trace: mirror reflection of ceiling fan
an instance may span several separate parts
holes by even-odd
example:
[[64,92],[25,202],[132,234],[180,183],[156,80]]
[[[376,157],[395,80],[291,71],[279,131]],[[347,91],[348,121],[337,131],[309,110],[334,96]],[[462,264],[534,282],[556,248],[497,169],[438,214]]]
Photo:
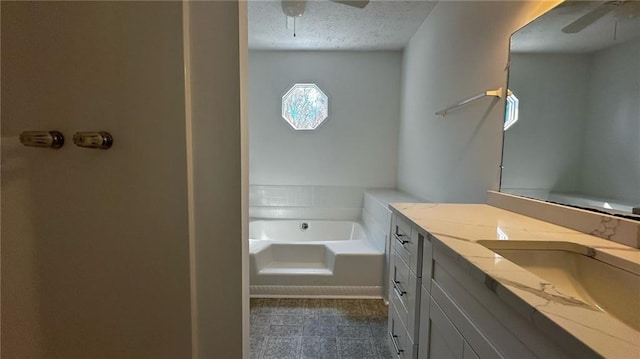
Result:
[[[305,10],[306,6],[306,0],[282,0],[281,2],[282,10],[286,16],[293,17],[297,17],[302,16]],[[330,1],[341,4],[353,7],[360,8],[364,8],[369,2],[369,0],[330,0]]]
[[[618,0],[614,1],[608,1],[590,11],[562,29],[562,32],[571,34],[574,33],[578,33],[609,13],[613,11],[616,21],[616,27],[619,20],[627,18],[632,18],[640,16],[640,1],[632,0]],[[566,2],[567,6],[572,2]]]

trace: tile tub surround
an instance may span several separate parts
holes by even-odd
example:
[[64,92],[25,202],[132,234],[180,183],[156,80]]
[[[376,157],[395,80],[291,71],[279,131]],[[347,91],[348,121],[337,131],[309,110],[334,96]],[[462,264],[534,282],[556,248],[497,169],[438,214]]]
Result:
[[369,236],[374,245],[382,251],[389,250],[386,248],[391,219],[391,212],[388,207],[389,203],[400,202],[406,203],[411,202],[425,202],[418,199],[398,190],[392,189],[369,189],[364,193],[362,215],[362,219],[366,228],[369,232]]
[[[605,257],[610,261],[633,270],[640,265],[640,250],[553,224],[484,204],[411,204],[398,203],[390,205],[392,211],[414,223],[423,230],[432,234],[435,238],[454,254],[461,266],[477,279],[491,284],[500,299],[527,318],[543,332],[548,333],[550,338],[569,341],[577,340],[604,357],[619,358],[637,357],[640,352],[640,333],[617,320],[607,314],[567,296],[547,282],[507,260],[496,260],[498,255],[476,242],[483,240],[534,241],[556,241],[577,243],[595,249],[598,256]],[[628,305],[636,305],[640,300],[640,294]]]
[[250,358],[261,359],[351,358],[374,359],[393,359],[387,341],[387,309],[382,300],[307,299],[277,298],[253,298],[250,302]]
[[252,184],[249,188],[249,217],[254,218],[299,219],[311,218],[316,219],[339,220],[359,220],[362,213],[364,188],[358,187],[305,185],[258,185]]

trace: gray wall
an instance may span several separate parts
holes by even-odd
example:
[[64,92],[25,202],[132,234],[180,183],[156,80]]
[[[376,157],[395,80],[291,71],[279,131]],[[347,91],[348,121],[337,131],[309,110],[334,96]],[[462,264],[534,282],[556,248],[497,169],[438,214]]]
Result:
[[498,189],[502,141],[502,128],[504,109],[504,100],[497,102],[485,98],[451,113],[444,118],[433,115],[440,109],[484,90],[506,86],[506,67],[510,34],[553,5],[553,2],[439,2],[413,37],[405,51],[403,74],[403,109],[399,133],[398,186],[402,190],[419,197],[436,202],[485,202],[487,190]]
[[509,87],[520,100],[519,113],[519,121],[506,131],[504,140],[502,190],[545,199],[550,191],[571,192],[580,187],[581,179],[581,163],[583,139],[587,112],[587,99],[590,61],[588,55],[536,54],[511,54]]
[[[249,97],[250,183],[257,185],[319,185],[373,187],[396,187],[397,134],[400,111],[401,81],[401,64],[402,54],[398,52],[320,52],[256,51],[249,52]],[[315,131],[294,131],[281,117],[281,96],[296,82],[314,82],[329,96],[329,118]]]
[[504,166],[501,189],[514,193],[545,199],[549,192],[574,194],[631,204],[640,201],[640,75],[637,64],[640,60],[640,41],[621,44],[604,50],[586,54],[514,54],[511,59],[510,87],[520,99],[520,120],[505,133]]
[[583,192],[600,197],[624,200],[640,204],[640,40],[623,44],[598,52],[592,56],[587,115],[582,163]]

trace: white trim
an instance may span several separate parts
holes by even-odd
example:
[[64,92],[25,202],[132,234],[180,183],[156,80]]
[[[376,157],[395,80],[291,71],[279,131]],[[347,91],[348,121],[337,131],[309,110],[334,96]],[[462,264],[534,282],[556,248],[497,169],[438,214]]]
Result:
[[249,286],[250,276],[249,262],[250,264],[249,249],[249,164],[248,113],[248,26],[247,1],[238,1],[239,33],[239,51],[240,85],[240,109],[241,155],[241,198],[242,204],[241,208],[242,226],[242,294],[243,301],[242,312],[242,318],[243,322],[242,329],[243,336],[242,340],[243,352],[243,359],[249,359],[250,347],[249,341],[250,337],[250,312],[249,303],[250,291]]
[[198,327],[197,323],[198,313],[196,279],[195,225],[194,190],[194,180],[193,176],[194,162],[193,158],[192,119],[191,88],[191,81],[190,34],[189,1],[182,1],[182,8],[183,30],[183,50],[184,72],[185,114],[186,138],[187,189],[188,211],[189,253],[190,289],[191,323],[191,357],[195,359],[199,358],[198,343]]
[[382,299],[383,286],[270,286],[252,285],[250,288],[250,297],[255,298],[284,297],[291,298],[340,298],[363,299]]

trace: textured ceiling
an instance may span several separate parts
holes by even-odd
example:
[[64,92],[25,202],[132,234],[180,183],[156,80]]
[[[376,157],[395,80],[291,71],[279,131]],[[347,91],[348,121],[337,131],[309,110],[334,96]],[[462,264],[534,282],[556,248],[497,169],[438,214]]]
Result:
[[629,1],[595,21],[576,34],[568,34],[561,32],[563,28],[604,3],[604,1],[568,1],[558,6],[515,33],[512,38],[511,50],[515,52],[542,53],[589,53],[635,39],[640,39],[640,1]]
[[307,0],[305,13],[296,19],[296,37],[293,36],[293,22],[283,14],[280,1],[262,0],[248,2],[249,40],[249,49],[291,50],[398,50],[404,48],[436,3],[432,1],[383,1],[371,0],[365,8],[361,9],[325,0]]

